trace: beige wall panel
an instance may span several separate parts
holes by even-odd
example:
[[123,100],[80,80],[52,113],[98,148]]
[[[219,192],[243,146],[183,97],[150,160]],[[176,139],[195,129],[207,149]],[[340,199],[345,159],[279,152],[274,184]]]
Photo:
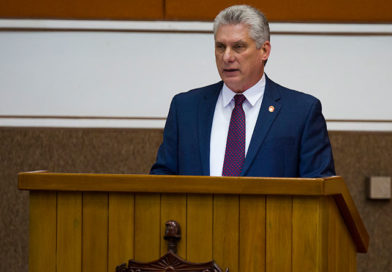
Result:
[[115,271],[115,267],[123,263],[127,263],[129,259],[134,259],[134,194],[128,193],[109,193],[109,213],[108,246],[108,271]]
[[322,242],[321,238],[320,213],[320,198],[298,197],[293,197],[293,228],[292,241],[293,245],[292,260],[292,272],[313,271],[322,271],[321,262],[321,248]]
[[[161,240],[165,233],[165,223],[170,220],[174,220],[180,224],[181,232],[181,239],[177,245],[177,254],[183,258],[186,258],[187,231],[186,210],[187,200],[185,194],[163,194],[161,197]],[[167,242],[165,241],[161,243],[161,250],[160,254],[161,256],[167,253]]]
[[20,0],[14,1],[8,0],[0,1],[0,17],[17,18],[48,18],[71,19],[119,19],[123,20],[128,19],[136,20],[163,19],[163,0],[134,0],[130,1],[124,0],[111,1],[107,0],[98,0],[94,1],[84,0],[72,0],[68,1],[58,0],[54,1],[46,0],[31,1],[27,0]]
[[82,193],[59,192],[57,195],[57,272],[66,272],[71,271],[76,272],[80,272],[82,267]]
[[239,196],[223,195],[214,195],[214,210],[213,233],[213,258],[222,269],[228,267],[231,272],[239,272],[239,253]]
[[49,272],[56,271],[56,193],[38,192],[30,192],[30,237],[29,244],[30,242],[29,255],[29,272]]
[[265,223],[266,225],[265,216],[265,197],[261,196],[240,196],[240,236],[239,265],[242,271],[253,272],[261,272],[265,271],[265,230],[266,232]]
[[106,272],[108,264],[107,261],[108,253],[108,193],[83,193],[83,255],[82,264],[83,272]]
[[211,195],[188,195],[187,210],[187,260],[193,262],[206,262],[211,261],[213,257],[212,252],[213,219],[213,204]]
[[266,200],[266,272],[292,272],[292,258],[291,254],[292,250],[292,197],[275,197],[269,196]]
[[149,262],[158,259],[160,256],[161,241],[164,239],[160,237],[160,198],[160,194],[135,194],[135,243],[134,252],[136,261]]

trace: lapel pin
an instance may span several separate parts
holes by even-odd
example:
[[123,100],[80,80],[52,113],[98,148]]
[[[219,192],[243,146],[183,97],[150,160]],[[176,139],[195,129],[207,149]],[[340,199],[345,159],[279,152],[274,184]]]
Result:
[[268,108],[269,112],[274,112],[275,109],[274,106],[269,106],[269,110]]

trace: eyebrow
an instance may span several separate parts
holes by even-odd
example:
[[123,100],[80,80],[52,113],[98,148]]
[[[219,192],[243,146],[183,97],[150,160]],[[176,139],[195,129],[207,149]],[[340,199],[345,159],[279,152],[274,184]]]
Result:
[[[243,40],[239,40],[235,41],[229,44],[237,44],[241,43],[243,44],[247,44],[247,42]],[[215,44],[223,44],[225,45],[228,44],[222,41],[215,41]]]

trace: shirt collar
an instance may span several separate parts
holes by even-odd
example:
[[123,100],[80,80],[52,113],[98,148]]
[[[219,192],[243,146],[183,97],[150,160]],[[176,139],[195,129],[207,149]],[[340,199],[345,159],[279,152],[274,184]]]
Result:
[[[255,105],[258,100],[262,98],[264,93],[266,81],[265,76],[265,74],[263,74],[262,78],[253,86],[244,92],[242,93],[246,98],[246,99],[252,107]],[[228,106],[233,99],[233,97],[238,93],[236,93],[229,89],[227,85],[224,83],[222,90],[223,101],[223,107],[224,107]]]

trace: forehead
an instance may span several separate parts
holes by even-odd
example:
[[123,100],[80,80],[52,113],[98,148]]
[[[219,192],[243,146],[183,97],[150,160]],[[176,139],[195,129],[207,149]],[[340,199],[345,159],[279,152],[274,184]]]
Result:
[[222,24],[224,25],[220,25],[216,33],[215,40],[217,42],[233,42],[243,40],[243,41],[247,41],[252,40],[249,35],[249,26],[245,24]]

